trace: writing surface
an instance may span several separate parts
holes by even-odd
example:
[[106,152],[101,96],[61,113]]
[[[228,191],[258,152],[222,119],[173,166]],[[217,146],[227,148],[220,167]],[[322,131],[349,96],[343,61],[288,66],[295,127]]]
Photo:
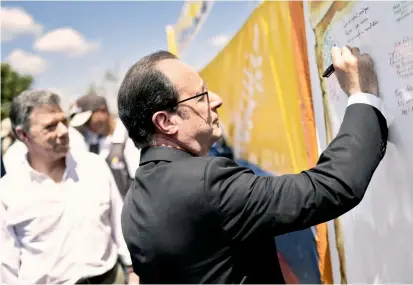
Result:
[[[381,282],[411,283],[413,279],[413,250],[410,245],[413,234],[413,1],[374,2],[368,1],[322,1],[315,4],[308,2],[307,24],[311,26],[309,37],[315,38],[314,55],[319,84],[312,84],[313,94],[320,94],[323,98],[327,141],[330,141],[337,134],[345,113],[348,97],[341,89],[334,74],[327,79],[321,77],[322,72],[331,64],[331,47],[336,43],[360,48],[361,53],[368,53],[373,58],[379,81],[379,93],[382,100],[382,111],[388,121],[389,133],[387,152],[375,173],[364,198],[360,205],[340,218],[343,230],[345,263],[348,282],[376,283]],[[315,92],[318,87],[322,92]],[[335,251],[335,245],[330,248]]]

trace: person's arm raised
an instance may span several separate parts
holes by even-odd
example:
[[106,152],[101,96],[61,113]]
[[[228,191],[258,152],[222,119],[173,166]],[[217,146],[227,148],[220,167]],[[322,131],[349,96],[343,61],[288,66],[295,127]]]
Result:
[[[208,203],[220,215],[223,229],[235,240],[244,240],[257,235],[275,235],[302,229],[336,218],[354,207],[362,200],[374,172],[384,155],[387,141],[387,128],[386,121],[378,108],[368,102],[359,102],[355,101],[347,107],[343,122],[337,135],[320,157],[315,167],[301,173],[274,177],[258,177],[249,169],[238,167],[233,161],[223,158],[212,158],[207,165],[205,172],[205,193]],[[345,50],[333,50],[333,64],[335,64],[336,74],[342,88],[350,96],[363,93],[377,95],[378,91],[376,75],[370,56],[360,55],[355,49],[355,55]]]

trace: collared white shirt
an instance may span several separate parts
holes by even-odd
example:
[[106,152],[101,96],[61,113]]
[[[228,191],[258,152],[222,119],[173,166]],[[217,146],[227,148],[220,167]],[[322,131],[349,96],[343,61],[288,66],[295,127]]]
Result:
[[125,265],[131,265],[131,260],[121,230],[121,212],[123,203],[110,169],[102,158],[92,153],[84,152],[81,155],[68,153],[66,161],[67,165],[62,181],[57,184],[47,176],[32,169],[26,161],[18,170],[13,170],[0,179],[1,273],[2,284],[73,284],[82,278],[100,275],[110,270],[117,262],[118,256]]
[[[102,138],[99,141],[99,155],[106,159],[109,154],[111,145],[113,143],[122,143],[124,142],[127,130],[120,119],[116,119],[116,126],[113,134]],[[127,138],[125,147],[124,152],[125,161],[127,165],[129,174],[131,178],[134,178],[136,170],[139,166],[140,158],[140,150],[136,147],[131,139]]]

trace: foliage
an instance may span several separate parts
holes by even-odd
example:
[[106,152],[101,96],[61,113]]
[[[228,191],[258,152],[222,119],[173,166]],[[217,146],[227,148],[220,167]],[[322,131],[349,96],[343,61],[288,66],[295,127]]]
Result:
[[1,119],[8,117],[10,104],[13,98],[18,95],[22,92],[28,89],[32,86],[34,80],[32,76],[28,75],[24,75],[20,74],[12,69],[9,64],[5,63],[1,63]]

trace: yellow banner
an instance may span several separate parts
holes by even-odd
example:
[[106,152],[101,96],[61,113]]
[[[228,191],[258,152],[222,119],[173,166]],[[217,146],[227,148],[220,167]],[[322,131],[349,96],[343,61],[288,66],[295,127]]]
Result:
[[224,102],[220,112],[220,116],[227,134],[229,144],[233,147],[236,157],[247,160],[267,171],[279,174],[298,172],[315,164],[317,157],[317,150],[308,69],[307,54],[302,6],[302,2],[264,2],[254,12],[243,27],[233,39],[222,51],[201,73],[209,88],[221,96]]

